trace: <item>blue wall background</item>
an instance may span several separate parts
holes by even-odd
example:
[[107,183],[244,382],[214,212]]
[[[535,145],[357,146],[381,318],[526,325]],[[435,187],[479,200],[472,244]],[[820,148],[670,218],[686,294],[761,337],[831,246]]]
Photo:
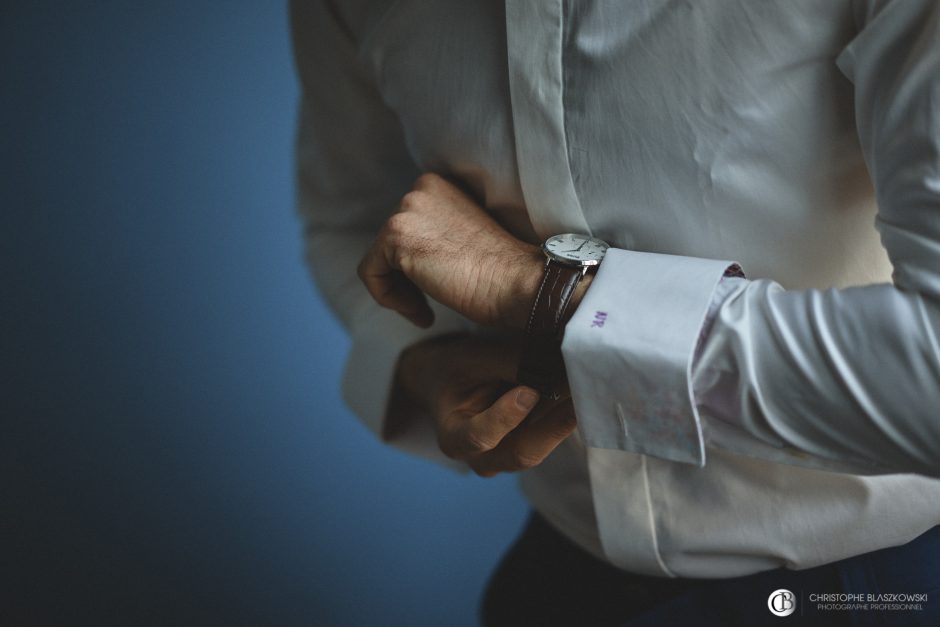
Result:
[[253,2],[33,2],[0,8],[0,247],[0,366],[2,545],[0,624],[472,625],[484,578],[520,527],[526,508],[509,476],[487,481],[456,475],[378,445],[341,404],[337,387],[348,340],[311,287],[301,261],[299,227],[293,211],[291,150],[296,94],[284,6]]

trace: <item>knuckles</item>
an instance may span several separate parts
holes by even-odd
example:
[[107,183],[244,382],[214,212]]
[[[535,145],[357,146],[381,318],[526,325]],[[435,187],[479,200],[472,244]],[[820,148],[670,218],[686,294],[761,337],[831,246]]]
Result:
[[387,254],[393,259],[395,264],[401,267],[402,260],[412,248],[411,217],[406,213],[400,212],[391,216],[384,225],[379,235],[378,241]]
[[356,270],[358,278],[364,283],[368,284],[368,274],[367,270],[368,262],[368,255],[362,259],[358,265]]
[[391,215],[380,232],[379,239],[394,251],[399,252],[421,253],[427,247],[425,229],[422,218],[414,213],[403,210]]
[[577,427],[577,421],[576,416],[572,413],[563,417],[551,434],[556,440],[562,440],[568,437]]
[[386,222],[383,230],[385,238],[398,239],[404,236],[409,232],[411,221],[411,217],[406,212],[399,212],[392,215]]
[[432,206],[435,200],[439,201],[443,197],[451,196],[455,188],[451,183],[439,175],[432,173],[424,173],[415,180],[411,190],[404,195],[400,202],[401,211],[412,211],[421,210]]
[[470,455],[475,456],[489,451],[494,448],[494,443],[490,442],[487,438],[473,431],[468,431],[463,434],[462,441],[464,450]]
[[465,460],[476,456],[493,449],[494,447],[493,443],[489,442],[486,438],[472,431],[468,431],[460,433],[451,433],[438,435],[438,445],[440,449],[447,457],[457,460]]
[[412,190],[405,194],[400,201],[400,213],[419,210],[427,204],[429,195],[425,191],[417,190]]
[[446,182],[442,177],[434,173],[428,172],[420,175],[415,181],[413,185],[413,190],[426,191],[437,189],[446,184]]
[[540,456],[528,454],[515,448],[512,452],[509,461],[511,470],[526,470],[536,466],[543,460]]
[[[473,472],[482,477],[491,477],[503,472],[513,472],[524,471],[535,467],[542,463],[549,453],[543,446],[533,449],[524,442],[513,439],[494,441],[471,429],[442,429],[438,434],[438,447],[449,458],[467,462]],[[551,417],[556,423],[548,435],[558,443],[568,437],[578,424],[573,411],[568,411]]]
[[426,173],[419,176],[416,180],[411,191],[407,192],[400,200],[398,211],[387,219],[380,233],[379,240],[384,240],[394,245],[401,242],[405,238],[415,234],[420,233],[423,220],[419,219],[415,214],[425,213],[434,206],[434,196],[451,184],[437,174],[431,173]]
[[386,221],[384,226],[379,234],[379,241],[388,246],[396,248],[402,244],[408,234],[408,219],[407,214],[401,213],[397,213]]

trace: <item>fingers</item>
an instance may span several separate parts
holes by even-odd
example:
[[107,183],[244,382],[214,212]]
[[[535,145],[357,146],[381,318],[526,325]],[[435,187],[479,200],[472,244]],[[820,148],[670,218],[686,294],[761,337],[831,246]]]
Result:
[[489,282],[497,255],[515,251],[519,242],[502,229],[487,212],[453,184],[437,175],[425,174],[416,181],[413,189],[402,197],[396,212],[389,216],[358,268],[359,277],[376,302],[399,313],[418,326],[428,327],[434,319],[426,297],[432,298],[478,322],[495,323],[497,314],[505,308],[494,296],[504,295],[498,284],[481,283],[483,276]]
[[522,350],[522,340],[517,338],[496,337],[483,339],[476,337],[460,348],[461,368],[472,376],[477,375],[490,379],[505,381],[515,381],[518,373],[518,367]]
[[502,472],[512,472],[524,470],[538,465],[563,441],[576,429],[576,419],[572,404],[569,400],[549,407],[544,413],[535,412],[522,426],[508,434],[497,446],[469,460],[469,465],[479,476],[490,477]]
[[529,388],[521,386],[512,389],[501,396],[488,408],[478,413],[455,411],[439,424],[438,439],[441,450],[451,458],[466,461],[479,476],[490,477],[502,472],[514,472],[538,466],[576,427],[576,418],[570,399],[561,402],[534,407],[538,400],[537,393]]
[[410,281],[405,275],[397,271],[392,271],[376,285],[377,289],[384,290],[377,296],[373,293],[373,296],[379,304],[400,314],[418,327],[427,328],[434,323],[434,312],[430,307],[426,297],[415,284]]
[[394,310],[417,326],[427,328],[433,323],[434,315],[425,296],[417,286],[406,277],[394,263],[394,255],[390,248],[392,244],[383,231],[358,266],[359,277],[372,297],[379,305]]
[[427,172],[420,175],[415,181],[413,185],[413,191],[436,195],[446,197],[452,199],[471,200],[467,194],[459,187],[449,180],[435,173]]
[[442,451],[451,458],[461,460],[471,460],[496,448],[506,436],[521,424],[538,402],[538,394],[531,388],[520,386],[512,389],[502,395],[485,410],[478,413],[462,410],[455,411],[440,421],[438,431],[438,442]]

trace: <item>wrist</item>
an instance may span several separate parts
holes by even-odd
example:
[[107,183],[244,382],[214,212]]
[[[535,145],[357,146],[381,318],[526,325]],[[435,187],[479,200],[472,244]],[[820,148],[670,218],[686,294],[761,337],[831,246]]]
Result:
[[511,265],[513,270],[509,275],[511,279],[509,283],[509,287],[503,299],[505,303],[503,307],[501,318],[508,327],[521,330],[526,328],[527,322],[544,275],[546,258],[539,247],[526,244],[517,261]]
[[564,326],[571,319],[578,308],[583,298],[591,284],[594,277],[594,273],[587,273],[579,282],[572,294],[567,308],[566,309],[563,324]]
[[[537,294],[545,273],[545,257],[538,248],[532,247],[534,252],[521,262],[514,273],[514,286],[510,291],[511,298],[507,299],[509,304],[501,318],[511,328],[525,330]],[[564,317],[563,324],[567,323],[576,311],[594,278],[594,273],[587,273],[579,282],[572,294]]]

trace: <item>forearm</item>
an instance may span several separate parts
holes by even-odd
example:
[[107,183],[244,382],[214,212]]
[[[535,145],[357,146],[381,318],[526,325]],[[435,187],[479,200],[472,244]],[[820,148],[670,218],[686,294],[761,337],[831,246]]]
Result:
[[[750,456],[832,470],[878,473],[899,472],[940,473],[940,352],[935,338],[940,327],[940,307],[930,298],[886,284],[829,291],[786,291],[772,281],[739,281],[729,294],[719,288],[727,262],[617,250],[611,251],[567,330],[564,349],[574,399],[585,442],[590,446],[621,449],[699,465],[707,464],[706,446],[715,446]],[[592,318],[596,310],[607,313],[601,326]],[[706,324],[709,307],[713,307],[711,325]]]
[[[507,303],[501,318],[504,326],[517,330],[525,330],[537,294],[544,275],[546,257],[538,247],[526,245],[521,251],[519,264],[512,269],[512,280],[508,282],[509,286],[503,300]],[[588,273],[580,281],[573,292],[566,310],[564,324],[568,322],[578,308],[593,280],[593,274]]]
[[940,331],[940,308],[931,299],[884,284],[843,290],[788,292],[767,281],[749,283],[727,299],[714,321],[693,374],[696,400],[704,419],[726,422],[771,445],[880,472],[914,472],[940,476],[940,348],[935,339]]

